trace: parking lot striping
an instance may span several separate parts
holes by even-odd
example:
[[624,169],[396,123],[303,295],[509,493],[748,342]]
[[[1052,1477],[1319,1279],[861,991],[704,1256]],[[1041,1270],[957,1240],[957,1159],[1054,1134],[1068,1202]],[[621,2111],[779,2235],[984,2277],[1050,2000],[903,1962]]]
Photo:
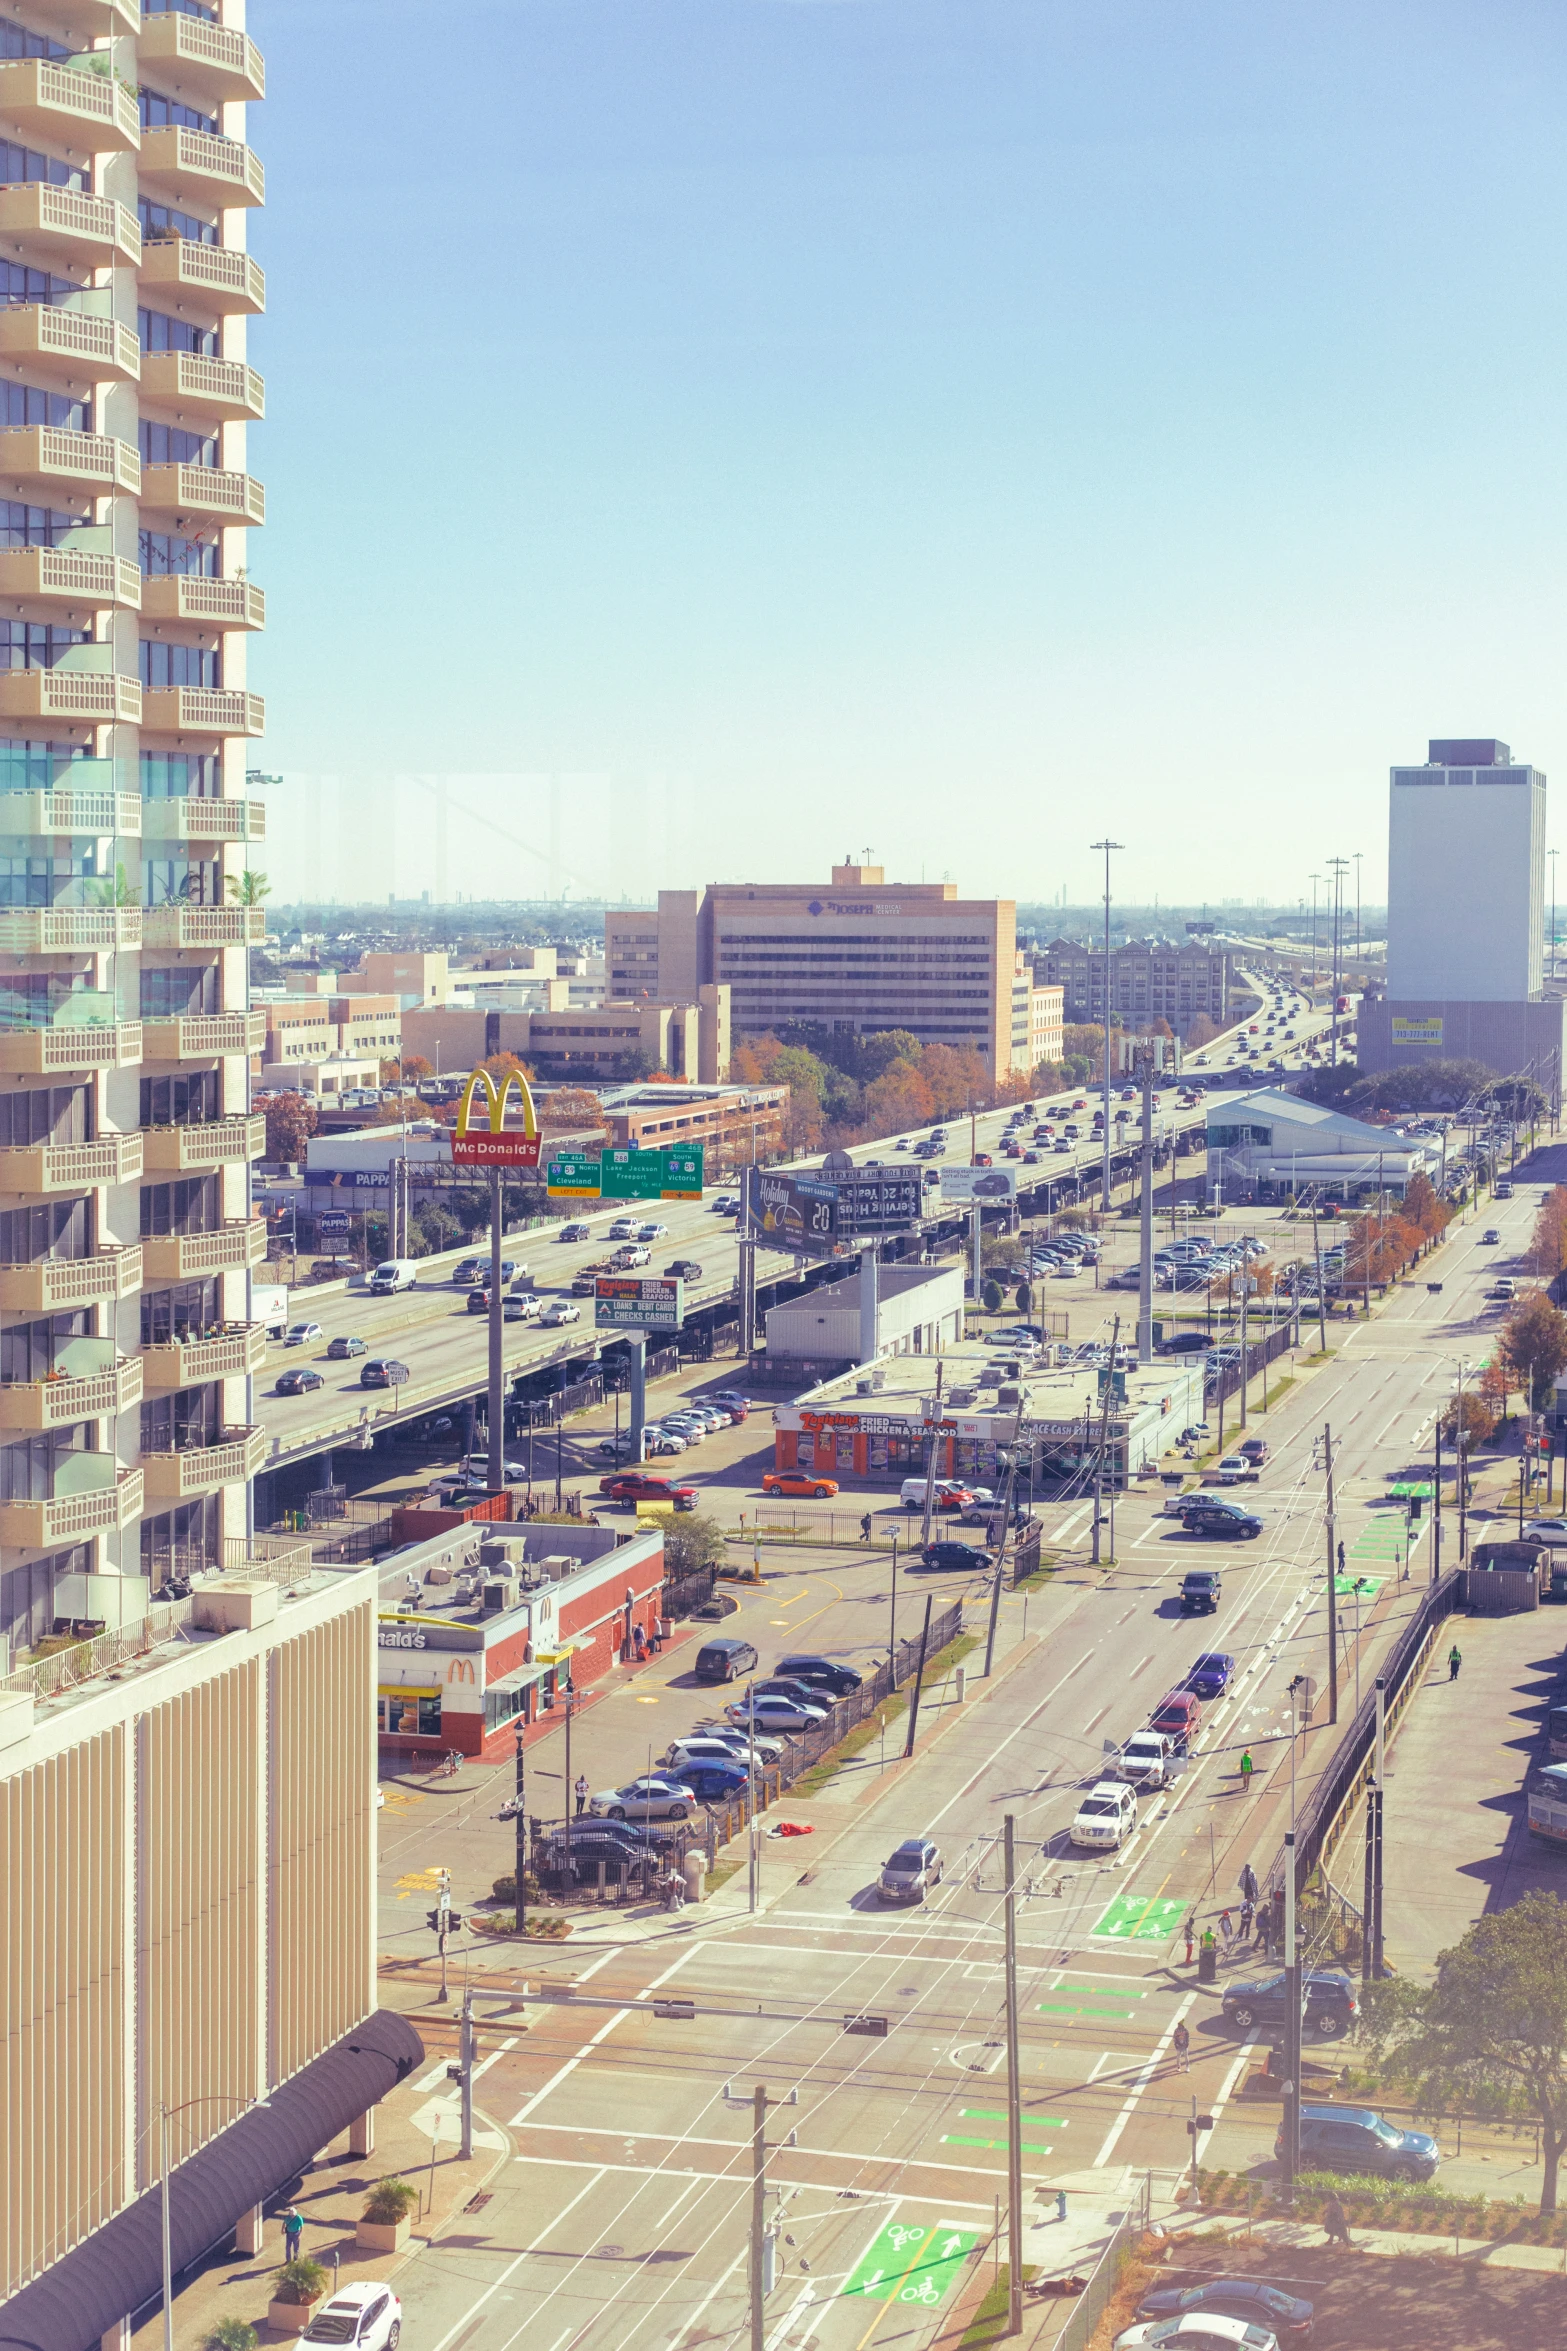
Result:
[[593,2191],[612,2166],[584,2165],[579,2168],[592,2169],[595,2175],[559,2213],[532,2233],[535,2241],[518,2253],[512,2261],[458,2317],[435,2346],[432,2351],[447,2351],[456,2336],[465,2329],[475,2314],[500,2290],[537,2248],[537,2240],[549,2234],[564,2221],[580,2202]]

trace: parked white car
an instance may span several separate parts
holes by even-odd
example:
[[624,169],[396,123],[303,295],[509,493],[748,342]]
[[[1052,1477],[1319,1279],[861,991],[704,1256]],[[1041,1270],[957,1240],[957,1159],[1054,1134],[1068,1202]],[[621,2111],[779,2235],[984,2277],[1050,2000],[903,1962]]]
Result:
[[1137,1821],[1137,1801],[1131,1787],[1115,1780],[1103,1780],[1096,1784],[1083,1800],[1069,1830],[1070,1841],[1075,1846],[1094,1849],[1114,1849],[1119,1847],[1131,1832]]

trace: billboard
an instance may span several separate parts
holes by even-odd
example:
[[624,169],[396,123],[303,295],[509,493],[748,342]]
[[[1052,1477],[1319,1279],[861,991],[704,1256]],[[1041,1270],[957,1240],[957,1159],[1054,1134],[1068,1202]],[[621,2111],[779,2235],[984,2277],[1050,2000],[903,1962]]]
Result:
[[943,1166],[940,1170],[940,1193],[943,1207],[971,1205],[976,1202],[1014,1202],[1017,1189],[1017,1171],[1015,1167],[985,1167]]
[[830,1247],[833,1243],[905,1229],[919,1221],[922,1211],[922,1182],[919,1170],[859,1168],[826,1176],[784,1173],[756,1168],[746,1170],[746,1231],[763,1246],[803,1253]]
[[684,1321],[684,1285],[681,1277],[600,1276],[595,1280],[595,1326],[646,1330],[678,1328]]
[[1395,1051],[1402,1049],[1433,1049],[1439,1054],[1443,1049],[1444,1029],[1444,1016],[1408,1017],[1393,1015],[1391,1019],[1391,1042]]
[[[532,1097],[525,1079],[517,1070],[506,1073],[499,1085],[483,1064],[472,1072],[464,1089],[451,1144],[453,1165],[538,1167],[540,1138]],[[523,1120],[521,1128],[507,1128],[504,1120],[512,1088],[516,1087]],[[475,1095],[483,1093],[488,1120],[482,1128],[472,1125]]]
[[349,1239],[352,1221],[350,1211],[323,1211],[319,1218],[320,1237],[323,1242]]
[[837,1192],[836,1221],[839,1238],[901,1230],[920,1219],[924,1192],[919,1169],[859,1168],[853,1176],[841,1175],[835,1178]]

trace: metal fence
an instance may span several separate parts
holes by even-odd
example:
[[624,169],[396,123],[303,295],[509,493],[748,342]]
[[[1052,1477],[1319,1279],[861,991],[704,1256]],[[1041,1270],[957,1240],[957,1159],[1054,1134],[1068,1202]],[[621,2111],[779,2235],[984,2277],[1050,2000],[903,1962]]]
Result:
[[1050,2351],[1085,2351],[1120,2279],[1124,2258],[1135,2248],[1149,2227],[1151,2211],[1151,2183],[1147,2174],[1133,2192],[1132,2206],[1117,2226],[1089,2276],[1083,2293],[1076,2299],[1070,2317],[1055,2338]]
[[676,1619],[690,1615],[712,1600],[716,1583],[717,1567],[709,1566],[678,1577],[665,1576],[661,1594],[661,1612],[666,1620]]

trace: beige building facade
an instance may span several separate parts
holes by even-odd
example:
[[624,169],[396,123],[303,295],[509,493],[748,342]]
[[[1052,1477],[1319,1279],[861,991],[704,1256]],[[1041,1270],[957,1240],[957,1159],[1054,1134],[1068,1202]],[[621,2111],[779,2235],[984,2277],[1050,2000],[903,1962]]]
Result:
[[444,1074],[469,1068],[496,1053],[513,1053],[545,1078],[607,1083],[663,1070],[675,1077],[706,1084],[721,1083],[727,1075],[730,1055],[730,990],[721,986],[700,988],[690,1001],[612,1000],[590,1008],[553,1007],[542,1011],[491,1011],[447,1005],[403,1012],[402,1035],[405,1051],[422,1055]]

